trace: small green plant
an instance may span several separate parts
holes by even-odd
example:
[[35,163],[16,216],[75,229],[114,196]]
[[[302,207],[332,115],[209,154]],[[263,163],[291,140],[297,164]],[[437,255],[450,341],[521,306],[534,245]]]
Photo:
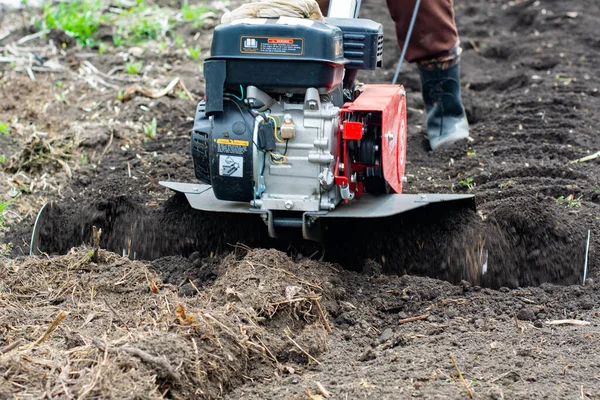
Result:
[[[177,18],[169,9],[147,4],[144,0],[137,0],[132,4],[119,8],[107,8],[111,3],[106,4],[101,0],[45,0],[46,4],[43,7],[41,18],[34,22],[39,29],[49,29],[56,28],[64,30],[68,35],[76,39],[77,43],[82,46],[93,46],[98,45],[98,50],[101,55],[108,49],[98,39],[96,35],[99,27],[103,24],[117,27],[112,38],[114,46],[133,45],[165,37],[176,24],[178,20],[192,21],[196,26],[201,26],[209,9],[202,7],[195,7],[185,6]],[[64,46],[64,42],[58,45]]]
[[0,157],[0,164],[2,164],[2,165],[6,164],[6,158],[5,154],[1,154]]
[[88,155],[86,154],[82,154],[81,157],[81,165],[84,166],[88,164]]
[[1,201],[0,202],[0,227],[4,226],[5,222],[5,217],[7,212],[7,208],[9,207],[12,202],[12,200],[10,200],[5,202]]
[[205,19],[205,16],[208,11],[208,9],[202,6],[190,6],[187,0],[185,0],[182,5],[181,12],[183,19],[191,23],[193,27],[199,28],[202,27],[203,23]]
[[201,48],[198,46],[193,47],[188,46],[186,49],[186,52],[188,56],[189,57],[193,60],[196,60],[201,54]]
[[103,55],[106,51],[107,49],[107,45],[104,43],[100,43],[98,46],[98,51],[99,55]]
[[597,192],[600,191],[600,186],[596,187],[592,189]]
[[42,27],[47,29],[56,28],[63,30],[75,38],[80,45],[87,46],[94,44],[93,36],[102,21],[102,12],[103,6],[101,0],[83,0],[69,1],[61,0],[55,5],[48,1],[43,7],[43,19],[41,23]]
[[112,38],[113,44],[115,47],[119,47],[123,45],[125,42],[123,37],[119,35],[113,35]]
[[581,200],[583,196],[581,196],[576,199],[573,194],[571,194],[565,198],[564,196],[559,196],[556,200],[557,204],[565,204],[569,207],[572,207],[577,208],[581,206]]
[[135,22],[131,27],[129,31],[130,40],[135,43],[137,43],[148,40],[155,40],[164,35],[165,31],[168,29],[168,25],[162,20],[155,16],[150,16],[146,17],[142,17]]
[[514,182],[510,180],[499,184],[498,187],[501,189],[506,189],[512,186]]
[[459,181],[459,184],[463,186],[464,187],[468,188],[469,191],[474,189],[475,185],[475,183],[473,183],[473,178],[469,177],[466,177],[468,178]]
[[178,47],[182,47],[184,44],[184,40],[182,36],[174,32],[170,32],[173,40],[175,41],[175,46]]
[[0,134],[4,136],[8,136],[10,133],[10,128],[9,123],[0,121]]
[[67,91],[63,91],[63,92],[56,94],[55,95],[56,100],[59,102],[65,102],[66,104],[66,97]]
[[142,1],[137,1],[136,6],[127,8],[112,19],[117,28],[117,34],[123,42],[131,45],[138,44],[151,40],[155,40],[164,37],[174,26],[176,21],[171,17],[168,11],[156,6],[147,5]]
[[127,63],[126,64],[126,72],[129,74],[138,74],[141,70],[143,66],[144,65],[140,62],[129,62]]
[[157,122],[156,118],[153,118],[151,124],[149,125],[144,125],[143,130],[144,128],[144,132],[148,137],[152,138],[154,138],[156,137],[157,129]]

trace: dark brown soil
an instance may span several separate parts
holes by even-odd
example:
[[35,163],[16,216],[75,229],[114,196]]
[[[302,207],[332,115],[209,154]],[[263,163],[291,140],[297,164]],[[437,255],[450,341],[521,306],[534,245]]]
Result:
[[[92,226],[102,227],[101,248],[146,261],[183,299],[213,290],[217,279],[227,273],[227,253],[245,254],[247,248],[274,248],[285,252],[264,262],[276,268],[285,263],[287,271],[307,259],[332,262],[340,272],[331,283],[347,296],[327,304],[333,330],[326,338],[326,350],[315,344],[321,364],[293,372],[265,368],[251,378],[230,375],[229,398],[307,398],[319,394],[315,381],[340,398],[466,398],[466,392],[449,357],[452,353],[476,398],[600,398],[600,358],[595,354],[598,343],[600,257],[600,159],[579,163],[570,162],[600,150],[600,94],[598,21],[600,8],[595,0],[548,1],[455,0],[455,10],[463,47],[462,86],[473,139],[446,151],[431,153],[425,140],[423,109],[416,67],[405,63],[399,81],[407,87],[409,122],[406,193],[474,193],[478,210],[432,208],[381,221],[346,222],[331,227],[332,237],[326,245],[268,240],[264,224],[257,218],[206,215],[190,209],[185,199],[158,185],[159,180],[194,181],[188,138],[197,101],[203,95],[204,83],[196,62],[186,58],[182,48],[133,50],[109,48],[102,56],[69,44],[57,60],[67,68],[62,72],[36,73],[36,81],[0,63],[0,121],[11,121],[11,135],[0,135],[0,152],[8,162],[0,167],[0,201],[7,201],[16,190],[19,194],[6,217],[0,253],[17,266],[24,261],[15,257],[29,253],[29,241],[36,212],[47,200],[58,201],[44,225],[43,240],[53,243],[47,252],[64,254],[83,242],[89,244]],[[135,84],[160,89],[179,76],[196,99],[172,95],[155,100],[138,95],[127,101],[118,101],[116,88],[90,85],[84,60],[105,73],[124,64],[123,56],[149,66],[144,76],[131,77],[119,71],[109,82],[123,90]],[[384,0],[363,1],[363,17],[383,22],[386,36],[383,70],[360,73],[359,80],[370,83],[390,83],[400,54]],[[32,134],[61,150],[61,163],[52,158],[21,169]],[[0,48],[34,32],[23,12],[0,14],[0,25],[13,32],[0,42]],[[187,43],[209,48],[212,24],[202,28],[176,27]],[[547,322],[564,319],[586,320],[590,326],[552,326]],[[591,236],[588,260],[590,282],[582,285],[587,234]],[[155,117],[159,128],[155,139],[144,136],[143,127]],[[428,313],[428,319],[400,324],[399,320]],[[39,38],[27,43],[32,47],[47,47],[47,39]],[[56,98],[68,88],[64,102]]]

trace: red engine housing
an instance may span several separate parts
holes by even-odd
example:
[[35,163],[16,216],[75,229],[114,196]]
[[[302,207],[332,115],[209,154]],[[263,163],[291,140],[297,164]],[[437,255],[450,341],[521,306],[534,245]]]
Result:
[[[388,192],[401,193],[405,168],[407,131],[406,104],[406,99],[404,87],[400,85],[373,84],[360,87],[354,101],[344,105],[340,113],[339,140],[340,155],[337,160],[336,179],[336,184],[343,187],[349,185],[351,190],[358,199],[362,195],[364,187],[364,173],[367,169],[372,168],[386,181],[389,186]],[[360,148],[367,143],[360,143],[367,140],[371,141],[369,144],[377,154],[376,164],[370,156],[368,160],[364,159],[364,151]],[[362,177],[353,179],[353,175]],[[360,151],[352,151],[352,149],[361,149]]]

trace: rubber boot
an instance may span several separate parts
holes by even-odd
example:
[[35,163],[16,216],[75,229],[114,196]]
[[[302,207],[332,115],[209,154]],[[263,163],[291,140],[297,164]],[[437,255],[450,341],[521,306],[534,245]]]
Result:
[[444,70],[438,67],[431,69],[419,69],[421,81],[422,93],[425,106],[427,126],[427,133],[430,145],[433,151],[441,148],[446,149],[458,141],[467,138],[469,134],[469,127],[461,97],[460,84],[460,62]]

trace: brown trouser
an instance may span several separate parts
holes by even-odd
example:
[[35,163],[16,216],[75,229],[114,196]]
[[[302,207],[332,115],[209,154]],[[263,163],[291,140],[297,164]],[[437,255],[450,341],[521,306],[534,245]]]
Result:
[[[405,56],[407,62],[420,62],[435,61],[441,63],[452,61],[459,54],[458,43],[458,34],[456,26],[452,0],[422,0]],[[403,48],[416,2],[416,0],[385,0],[392,19],[395,23],[398,45]],[[317,0],[322,12],[326,16],[330,0]],[[364,3],[374,0],[363,0]]]

